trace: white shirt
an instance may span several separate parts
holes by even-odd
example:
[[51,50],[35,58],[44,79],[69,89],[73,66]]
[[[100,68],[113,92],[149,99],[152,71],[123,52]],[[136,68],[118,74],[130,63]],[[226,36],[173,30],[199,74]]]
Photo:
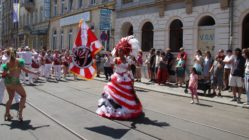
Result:
[[248,74],[249,74],[249,60],[247,58],[245,65],[245,73]]
[[[224,59],[223,61],[225,62],[229,62],[233,60],[234,59],[233,55],[228,56],[228,54]],[[225,64],[224,68],[227,69],[232,69],[232,64]]]
[[9,56],[8,57],[5,53],[2,57],[2,64],[6,64],[9,60],[10,59]]
[[156,58],[155,67],[158,67],[160,62],[160,57],[161,59],[160,55],[156,55]]
[[22,52],[18,52],[18,53],[21,59],[22,58],[25,62],[25,64],[31,64],[32,62],[32,57],[33,53],[29,51],[26,51]]

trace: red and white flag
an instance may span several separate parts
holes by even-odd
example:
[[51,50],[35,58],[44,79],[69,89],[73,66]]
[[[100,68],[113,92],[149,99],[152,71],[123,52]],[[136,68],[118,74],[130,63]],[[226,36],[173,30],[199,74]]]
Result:
[[69,68],[71,72],[83,78],[88,80],[93,79],[96,74],[96,68],[93,59],[97,53],[101,50],[103,46],[102,45],[99,41],[95,35],[84,21],[80,21],[79,27],[80,27],[79,31],[76,37],[74,45],[72,49],[72,56],[73,62],[70,66],[70,68]]

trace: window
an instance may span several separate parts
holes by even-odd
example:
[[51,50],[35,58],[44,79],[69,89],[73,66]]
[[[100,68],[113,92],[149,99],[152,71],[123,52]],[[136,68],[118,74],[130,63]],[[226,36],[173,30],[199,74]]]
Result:
[[54,0],[53,11],[53,15],[56,16],[57,16],[57,0]]
[[61,31],[60,40],[60,49],[61,51],[64,47],[63,46],[64,35],[64,31]]
[[68,6],[68,10],[71,11],[73,7],[73,0],[69,0]]
[[40,8],[40,22],[44,21],[43,20],[43,10],[44,9]]
[[61,13],[64,14],[65,6],[65,0],[62,0],[61,3]]
[[122,0],[122,4],[125,4],[133,2],[133,0]]
[[53,33],[53,37],[51,38],[53,38],[52,43],[52,50],[56,49],[57,47],[56,48],[57,44],[57,33],[56,29]]
[[94,0],[90,0],[90,5],[92,5],[96,4],[96,1]]
[[30,16],[31,16],[30,19],[30,23],[32,26],[33,22],[33,11]]
[[38,14],[36,9],[35,14],[35,23],[38,23]]
[[149,51],[152,47],[153,49],[153,39],[154,37],[153,26],[151,22],[147,22],[143,25],[142,30],[142,51]]
[[68,49],[71,50],[73,45],[72,36],[72,30],[71,28],[68,34]]
[[172,52],[179,52],[179,50],[183,45],[183,28],[182,30],[183,25],[181,21],[178,19],[174,20],[170,25],[170,48]]
[[83,0],[78,0],[78,8],[81,8],[83,5]]

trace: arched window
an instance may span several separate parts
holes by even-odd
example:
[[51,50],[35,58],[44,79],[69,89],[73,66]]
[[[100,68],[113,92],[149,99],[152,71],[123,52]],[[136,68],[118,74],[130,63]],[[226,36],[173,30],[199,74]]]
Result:
[[64,35],[64,31],[62,29],[60,36],[60,49],[61,51],[64,47],[63,45]]
[[244,18],[243,22],[243,26],[242,29],[243,27],[242,34],[242,48],[249,48],[249,14]]
[[154,40],[153,26],[151,22],[147,22],[143,25],[142,30],[142,51],[149,51],[152,47],[153,49],[153,38]]
[[198,25],[201,26],[211,26],[215,25],[215,20],[210,16],[206,16],[202,18],[200,19],[202,20],[200,20]]
[[211,52],[212,56],[214,56],[216,54],[214,50],[215,50],[215,22],[214,18],[208,15],[203,17],[199,20],[198,24],[199,28],[198,26],[198,44],[197,49],[201,50],[202,52],[209,51]]
[[55,50],[57,47],[57,32],[56,29],[53,33],[52,39],[53,37],[52,46],[52,50]]
[[71,50],[73,45],[72,35],[73,33],[72,29],[70,29],[68,35],[68,49]]
[[183,28],[182,30],[183,25],[181,21],[178,19],[174,20],[170,25],[170,48],[172,52],[178,52],[179,50],[183,45]]

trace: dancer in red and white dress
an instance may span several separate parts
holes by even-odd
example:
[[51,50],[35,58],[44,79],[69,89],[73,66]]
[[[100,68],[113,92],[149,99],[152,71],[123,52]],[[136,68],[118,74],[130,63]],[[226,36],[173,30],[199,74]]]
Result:
[[125,57],[136,52],[138,52],[139,48],[138,42],[133,36],[129,36],[129,37],[122,38],[120,42],[117,45],[112,53],[116,56],[114,60],[115,67],[115,71],[113,75],[111,77],[111,81],[104,87],[104,91],[98,105],[97,114],[103,117],[109,118],[112,119],[118,119],[123,120],[130,119],[138,117],[143,113],[142,110],[142,106],[140,101],[135,93],[134,86],[134,79],[131,71],[130,70],[130,65]]

